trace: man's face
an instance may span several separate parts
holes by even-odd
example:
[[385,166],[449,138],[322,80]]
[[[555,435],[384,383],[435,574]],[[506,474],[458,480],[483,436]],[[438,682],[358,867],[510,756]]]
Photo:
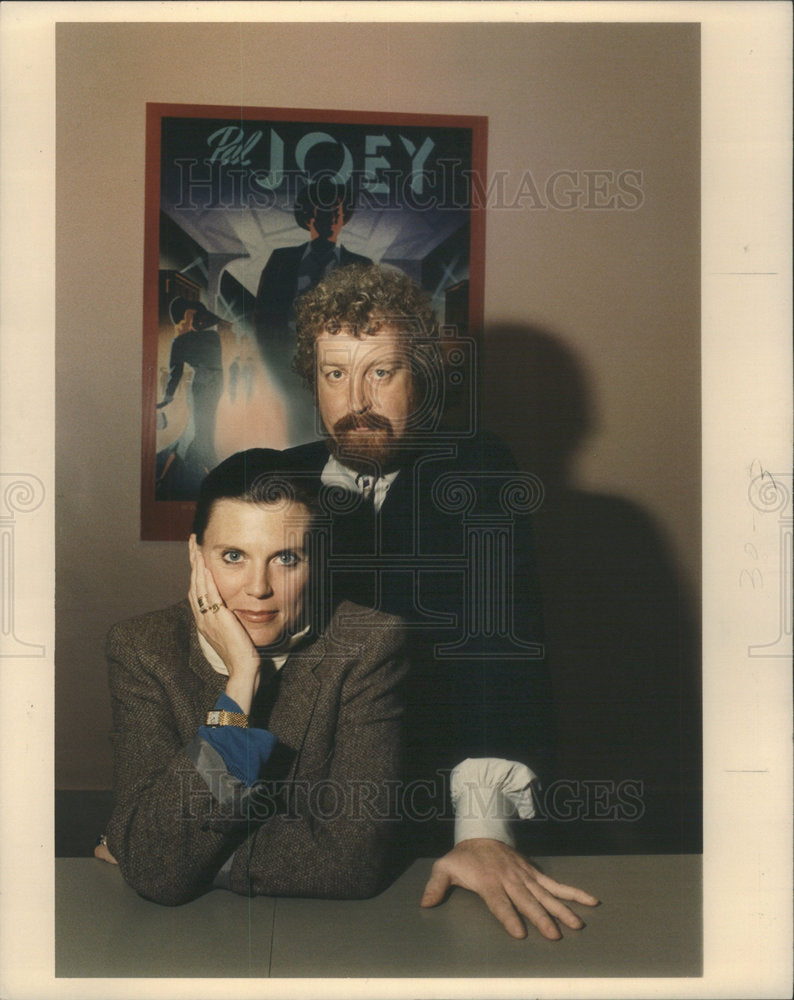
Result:
[[313,216],[309,221],[309,231],[311,239],[315,240],[319,237],[329,242],[336,243],[344,224],[344,212],[343,207],[340,202],[334,209],[327,209],[315,208]]
[[343,463],[354,469],[381,474],[398,466],[399,443],[404,442],[416,402],[414,382],[402,336],[395,328],[386,326],[374,335],[356,338],[344,325],[338,333],[323,332],[316,340],[317,402],[322,422],[329,436],[329,448]]

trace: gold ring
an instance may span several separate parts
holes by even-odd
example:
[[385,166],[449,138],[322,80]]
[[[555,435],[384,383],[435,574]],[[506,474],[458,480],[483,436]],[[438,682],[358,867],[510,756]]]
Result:
[[221,605],[217,603],[216,603],[212,605],[207,609],[213,613],[217,613],[221,606]]
[[200,609],[204,608],[204,597],[200,596],[197,599],[198,606]]
[[207,613],[208,609],[204,607],[199,607],[199,610],[201,614],[203,614]]

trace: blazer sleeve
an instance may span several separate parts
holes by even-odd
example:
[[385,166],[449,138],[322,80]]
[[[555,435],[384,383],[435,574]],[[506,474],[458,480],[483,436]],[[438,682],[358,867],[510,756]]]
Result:
[[174,705],[155,666],[170,654],[153,654],[150,642],[142,642],[129,625],[114,626],[109,635],[107,649],[113,718],[114,767],[114,808],[106,833],[109,850],[118,862],[125,880],[144,897],[172,906],[195,897],[210,887],[218,870],[250,831],[245,820],[248,789],[228,772],[220,755],[194,733],[188,733],[190,712],[187,705]]
[[[286,790],[288,794],[284,809],[266,820],[236,853],[231,866],[229,887],[241,893],[334,898],[365,898],[382,890],[391,866],[390,847],[397,824],[393,800],[401,776],[403,751],[402,720],[404,704],[403,682],[409,667],[404,652],[404,633],[398,619],[379,614],[378,619],[385,624],[368,629],[360,645],[361,652],[349,658],[342,672],[341,683],[323,684],[332,691],[320,694],[314,713],[326,710],[334,732],[327,742],[331,747],[324,760],[305,760]],[[302,748],[301,757],[310,759],[315,752],[309,747]],[[352,634],[345,638],[345,649],[350,651]],[[337,705],[335,721],[331,719],[333,699]]]

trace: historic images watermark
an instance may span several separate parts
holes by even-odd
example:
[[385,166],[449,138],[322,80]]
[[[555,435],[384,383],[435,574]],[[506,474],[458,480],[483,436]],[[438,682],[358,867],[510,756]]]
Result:
[[787,657],[791,655],[792,631],[792,545],[794,538],[794,508],[792,504],[792,473],[771,473],[756,462],[751,468],[751,478],[748,487],[748,497],[753,513],[753,538],[744,543],[745,564],[739,574],[739,587],[759,594],[770,588],[777,590],[778,602],[777,636],[770,641],[748,644],[748,655],[752,657]]
[[[218,798],[218,813],[224,818],[263,822],[278,815],[288,820],[375,822],[400,822],[424,823],[484,817],[508,820],[516,818],[516,810],[510,798],[503,795],[499,787],[464,782],[453,809],[448,776],[440,772],[430,779],[373,781],[369,780],[350,780],[342,782],[331,779],[284,781],[261,781],[249,788],[238,782],[229,782],[227,772],[202,774],[196,771],[185,771],[180,788],[179,817],[185,821],[207,821],[207,791],[210,787]],[[637,822],[645,815],[645,787],[642,779],[570,779],[560,778],[544,786],[533,782],[534,821],[583,822]]]
[[[544,176],[526,171],[495,170],[485,176],[461,159],[438,154],[438,143],[431,134],[410,137],[398,129],[393,136],[375,126],[365,134],[362,146],[354,145],[320,127],[306,132],[291,146],[283,128],[225,124],[206,135],[204,156],[184,156],[174,160],[178,175],[177,210],[273,208],[285,194],[293,202],[306,182],[308,166],[319,149],[333,166],[326,173],[336,183],[349,184],[356,195],[356,207],[380,211],[429,210],[452,211],[470,208],[580,210],[638,210],[644,202],[642,169],[560,168]],[[333,208],[331,201],[320,208]]]
[[[349,184],[355,193],[353,208],[382,212],[458,212],[466,209],[581,211],[635,211],[644,207],[644,170],[637,168],[561,168],[544,175],[531,171],[497,170],[485,175],[454,159],[439,159],[432,169],[424,169],[424,158],[419,166],[413,159],[408,169],[391,169],[385,161],[383,166],[332,173],[333,182]],[[265,210],[278,207],[285,196],[293,202],[307,182],[305,171],[250,168],[249,161],[238,162],[209,158],[185,157],[174,161],[178,176],[175,210],[183,211]],[[317,199],[320,209],[332,209],[333,203]]]
[[42,505],[45,495],[45,489],[40,479],[32,474],[1,473],[0,481],[0,657],[44,657],[45,647],[39,644],[28,642],[18,637],[15,630],[15,544],[16,516],[33,512]]

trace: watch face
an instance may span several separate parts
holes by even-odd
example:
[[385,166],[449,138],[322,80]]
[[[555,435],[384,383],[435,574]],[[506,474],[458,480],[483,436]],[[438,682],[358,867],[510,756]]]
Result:
[[247,728],[248,724],[248,720],[246,715],[241,713],[235,713],[224,710],[210,710],[207,714],[206,725],[213,726],[236,726],[242,728]]

